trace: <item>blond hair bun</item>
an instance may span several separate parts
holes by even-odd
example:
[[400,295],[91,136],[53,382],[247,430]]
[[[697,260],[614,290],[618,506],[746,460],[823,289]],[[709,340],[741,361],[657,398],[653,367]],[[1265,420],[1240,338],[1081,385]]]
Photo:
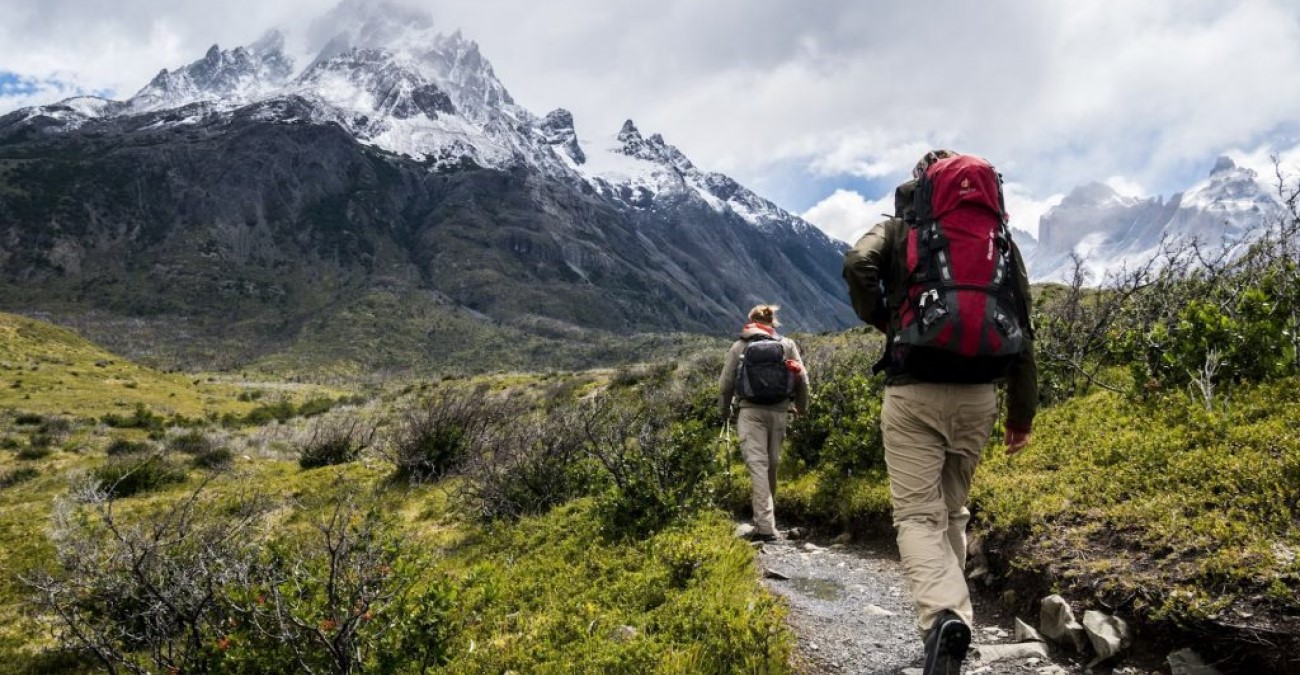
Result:
[[781,308],[776,305],[769,305],[765,304],[756,306],[750,310],[748,316],[750,321],[762,323],[776,327],[780,325],[779,321],[776,318],[776,312]]

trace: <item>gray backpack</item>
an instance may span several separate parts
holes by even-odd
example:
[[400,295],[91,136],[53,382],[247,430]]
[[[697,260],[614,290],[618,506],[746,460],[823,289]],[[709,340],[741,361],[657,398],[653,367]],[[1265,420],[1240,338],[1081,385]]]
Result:
[[787,367],[784,344],[779,338],[760,336],[749,340],[742,353],[737,373],[736,392],[739,399],[762,405],[769,405],[788,400],[793,396],[795,384],[795,374]]

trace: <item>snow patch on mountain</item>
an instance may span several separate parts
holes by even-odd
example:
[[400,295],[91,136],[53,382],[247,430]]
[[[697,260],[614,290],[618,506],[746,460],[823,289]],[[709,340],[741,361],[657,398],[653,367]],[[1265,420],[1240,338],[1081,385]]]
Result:
[[228,109],[259,100],[284,85],[293,73],[293,61],[284,53],[284,36],[278,31],[272,31],[249,46],[226,51],[213,44],[203,58],[175,71],[162,70],[153,80],[128,101],[124,113],[133,114],[172,109],[197,102],[210,101]]
[[1207,178],[1183,193],[1165,197],[1138,198],[1120,195],[1104,183],[1092,183],[1075,189],[1042,217],[1033,252],[1025,254],[1031,277],[1037,281],[1066,281],[1073,271],[1073,257],[1080,257],[1093,283],[1101,281],[1105,274],[1146,264],[1158,253],[1162,242],[1194,239],[1211,246],[1240,247],[1278,221],[1282,207],[1268,185],[1260,181],[1255,171],[1235,165],[1230,158],[1220,157]]

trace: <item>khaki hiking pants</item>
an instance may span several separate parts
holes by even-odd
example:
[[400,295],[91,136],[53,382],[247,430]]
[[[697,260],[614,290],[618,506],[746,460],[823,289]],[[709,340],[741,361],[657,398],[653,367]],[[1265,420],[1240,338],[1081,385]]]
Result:
[[998,413],[995,385],[919,383],[886,387],[881,418],[886,461],[889,476],[894,523],[901,560],[917,609],[917,627],[927,631],[942,610],[952,610],[970,626],[974,618],[964,572],[966,557],[966,528],[970,515],[967,504],[972,479]]
[[754,407],[741,407],[738,413],[737,428],[741,451],[751,479],[751,496],[755,529],[760,534],[776,534],[774,508],[779,458],[789,415],[788,411]]

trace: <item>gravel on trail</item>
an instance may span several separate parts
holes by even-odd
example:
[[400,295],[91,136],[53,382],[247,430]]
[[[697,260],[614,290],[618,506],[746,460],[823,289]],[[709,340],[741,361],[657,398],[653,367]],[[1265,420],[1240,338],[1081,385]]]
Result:
[[[791,539],[758,545],[758,563],[768,589],[786,599],[789,607],[788,623],[797,637],[795,667],[806,673],[893,675],[921,675],[922,638],[914,623],[913,607],[893,542],[876,541],[865,544],[823,543]],[[983,663],[974,648],[961,671],[966,675],[1028,674],[1041,675],[1069,675],[1085,673],[1084,663],[1068,659],[1055,650],[1050,656],[1029,655]],[[1013,643],[1013,617],[990,616],[977,603],[972,645],[1009,645]],[[1036,625],[1037,617],[1024,617]],[[1113,672],[1118,675],[1128,670],[1122,668]]]

